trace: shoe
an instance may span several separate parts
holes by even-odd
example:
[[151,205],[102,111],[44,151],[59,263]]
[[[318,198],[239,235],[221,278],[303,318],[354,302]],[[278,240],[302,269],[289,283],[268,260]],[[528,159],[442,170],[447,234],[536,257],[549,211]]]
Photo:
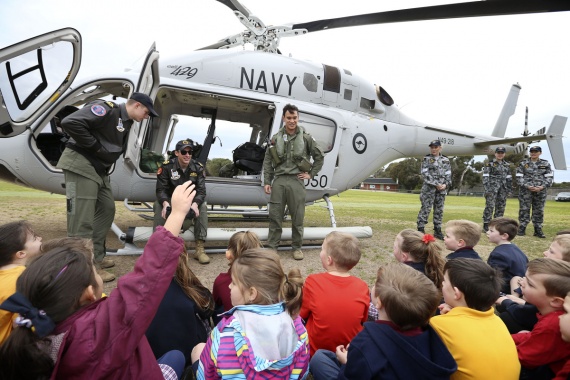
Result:
[[418,225],[417,229],[418,231],[424,233],[425,235],[425,231],[424,227],[419,227]]
[[103,269],[99,268],[98,270],[97,268],[97,273],[99,274],[101,278],[104,283],[113,281],[114,279],[115,281],[115,275]]
[[444,238],[440,227],[436,227],[435,229],[434,227],[434,237],[440,240],[443,240]]
[[99,264],[99,266],[103,269],[105,269],[110,268],[115,266],[115,262],[111,259],[106,257],[104,257],[102,261]]
[[534,236],[537,237],[542,238],[546,238],[546,237],[543,232],[541,227],[535,227],[534,230]]
[[207,264],[210,262],[210,258],[206,255],[204,247],[204,241],[202,240],[197,240],[196,242],[195,255],[196,260],[198,260],[200,264]]
[[300,250],[298,249],[293,251],[293,258],[296,260],[303,260],[304,256],[303,252]]
[[483,232],[486,232],[484,233],[488,232],[489,228],[489,223],[484,223],[483,226]]
[[526,226],[519,226],[518,232],[517,235],[520,236],[524,236],[526,235],[525,230],[526,232]]

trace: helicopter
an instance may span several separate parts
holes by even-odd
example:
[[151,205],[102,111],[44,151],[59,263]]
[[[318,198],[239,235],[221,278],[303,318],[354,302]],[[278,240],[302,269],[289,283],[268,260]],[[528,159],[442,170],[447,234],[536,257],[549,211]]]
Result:
[[[395,102],[385,88],[374,84],[344,68],[279,55],[279,42],[283,38],[348,26],[453,18],[564,11],[570,10],[566,1],[514,1],[462,3],[407,9],[296,24],[267,26],[237,0],[216,0],[231,10],[247,30],[190,53],[160,61],[156,45],[150,47],[142,70],[88,78],[76,83],[75,79],[81,66],[82,40],[80,33],[72,28],[61,29],[0,49],[0,138],[0,178],[34,188],[65,195],[63,173],[55,167],[66,136],[58,129],[57,121],[67,106],[79,107],[98,98],[122,101],[135,91],[149,94],[155,101],[155,108],[160,116],[134,124],[129,133],[127,150],[110,174],[114,198],[127,204],[152,202],[155,197],[156,174],[145,165],[145,157],[164,157],[175,135],[182,128],[189,133],[204,131],[199,155],[193,158],[206,162],[219,142],[229,136],[240,144],[248,142],[265,149],[270,138],[281,126],[281,111],[286,103],[298,105],[300,123],[318,142],[326,154],[324,166],[317,177],[305,181],[308,203],[324,199],[328,205],[332,226],[337,227],[330,197],[355,186],[379,168],[396,159],[424,155],[429,141],[440,138],[448,155],[488,155],[497,145],[506,145],[508,151],[522,152],[531,141],[547,140],[556,169],[566,169],[562,137],[567,118],[556,114],[547,130],[531,135],[505,139],[506,124],[515,109],[521,85],[513,85],[491,136],[439,127],[414,120],[394,106]],[[269,197],[263,192],[260,163],[234,163],[239,171],[229,176],[207,176],[207,204],[266,207]],[[253,50],[231,49],[252,44]],[[251,211],[238,210],[242,215]]]

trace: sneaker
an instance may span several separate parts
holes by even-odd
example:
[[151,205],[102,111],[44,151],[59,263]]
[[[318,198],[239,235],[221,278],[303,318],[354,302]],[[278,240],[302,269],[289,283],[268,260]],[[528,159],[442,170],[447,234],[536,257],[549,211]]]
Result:
[[111,259],[110,258],[104,257],[102,261],[99,264],[99,266],[103,269],[111,268],[111,267],[115,266],[115,262]]
[[114,280],[115,280],[115,275],[103,269],[97,269],[97,273],[101,276],[103,282],[110,282]]
[[293,251],[293,258],[296,260],[303,260],[304,256],[303,252],[300,250],[298,249]]

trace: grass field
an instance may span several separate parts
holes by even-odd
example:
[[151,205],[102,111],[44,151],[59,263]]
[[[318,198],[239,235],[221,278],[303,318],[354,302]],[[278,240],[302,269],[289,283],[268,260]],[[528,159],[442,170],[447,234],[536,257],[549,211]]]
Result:
[[[362,239],[362,258],[360,263],[353,269],[353,273],[372,284],[379,264],[392,261],[393,241],[398,232],[405,228],[415,228],[417,214],[420,207],[419,196],[415,194],[350,190],[332,198],[338,226],[371,226],[374,236],[369,239]],[[0,216],[0,223],[22,219],[29,220],[44,238],[60,237],[65,235],[65,197],[25,188],[0,181],[0,194],[2,198],[3,212]],[[529,226],[526,237],[518,237],[513,241],[531,258],[542,257],[542,252],[547,249],[553,236],[557,231],[570,228],[570,203],[547,201],[545,211],[545,220],[544,229],[547,239],[532,238],[532,227]],[[485,200],[481,197],[448,196],[445,203],[444,222],[453,219],[467,219],[480,223]],[[282,257],[285,268],[300,267],[304,275],[322,271],[318,254],[319,250],[305,250],[306,258],[301,262],[293,261],[285,252]],[[216,275],[228,268],[223,255],[213,255],[212,263],[207,266],[196,266],[196,271],[206,286],[211,284]],[[305,226],[331,226],[328,211],[324,206],[324,201],[307,207]],[[121,202],[117,202],[116,224],[124,231],[130,226],[143,226],[151,223],[126,210]],[[485,259],[494,247],[483,234],[476,249]],[[518,199],[508,199],[505,216],[517,219],[518,213]],[[228,224],[243,226],[244,222],[256,227],[266,227],[268,222],[245,222],[242,221]],[[108,239],[110,248],[118,248],[121,244],[111,233]],[[229,225],[211,221],[210,227],[220,227]],[[432,222],[426,226],[426,232],[432,232]],[[126,265],[127,272],[131,267],[131,260]],[[119,269],[115,274],[119,276],[124,272]]]

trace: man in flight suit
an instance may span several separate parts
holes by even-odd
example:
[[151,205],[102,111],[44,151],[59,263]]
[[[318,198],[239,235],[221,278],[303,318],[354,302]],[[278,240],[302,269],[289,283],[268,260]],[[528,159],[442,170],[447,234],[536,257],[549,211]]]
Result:
[[451,165],[449,159],[441,153],[442,148],[440,140],[433,140],[429,145],[431,153],[423,157],[421,168],[421,174],[423,181],[420,197],[421,205],[417,220],[417,227],[418,231],[423,232],[429,216],[433,205],[434,237],[443,240],[443,235],[441,228],[443,217],[444,204],[447,190],[452,184]]
[[115,265],[113,261],[106,258],[105,239],[114,219],[115,211],[115,203],[111,188],[109,174],[111,167],[126,150],[129,131],[134,121],[140,122],[150,116],[158,116],[154,109],[152,100],[147,95],[134,92],[126,104],[117,104],[110,101],[96,100],[87,104],[81,109],[64,118],[61,123],[62,128],[69,134],[70,138],[56,166],[64,172],[67,202],[67,236],[77,236],[92,239],[94,247],[94,258],[98,272],[105,283],[114,280],[114,275],[104,270]]
[[530,220],[530,210],[532,206],[532,220],[534,227],[534,236],[541,238],[545,238],[542,228],[544,216],[544,208],[547,195],[547,188],[553,185],[553,172],[548,161],[540,158],[542,151],[540,146],[534,146],[529,149],[530,157],[525,159],[519,163],[516,173],[517,182],[519,186],[519,227],[518,236],[525,236],[526,228]]
[[[287,205],[292,219],[292,242],[293,256],[295,260],[302,260],[304,256],[301,250],[303,238],[303,225],[306,193],[304,179],[310,179],[317,175],[324,163],[324,156],[315,139],[298,124],[298,108],[288,103],[283,109],[283,121],[285,125],[272,137],[270,146],[265,156],[263,165],[264,175],[264,192],[270,194],[269,217],[269,230],[267,246],[272,249],[277,250],[282,234],[282,224],[286,207]],[[310,160],[311,156],[313,160],[312,166]]]
[[512,193],[512,177],[509,163],[504,160],[506,151],[505,147],[500,146],[495,149],[495,158],[484,165],[482,178],[485,192],[486,204],[483,215],[483,231],[487,233],[490,219],[502,217],[504,214],[508,194]]
[[177,143],[175,149],[175,157],[169,160],[165,161],[161,168],[159,168],[157,173],[156,194],[157,200],[154,205],[154,228],[159,225],[164,225],[166,219],[170,208],[170,201],[175,188],[179,185],[191,180],[195,187],[196,194],[190,211],[183,225],[185,231],[193,222],[194,228],[194,236],[196,243],[195,258],[202,264],[206,264],[210,262],[210,258],[206,255],[204,247],[204,242],[207,235],[208,221],[206,197],[205,172],[203,165],[197,161],[192,159],[193,145],[191,140],[182,140]]

